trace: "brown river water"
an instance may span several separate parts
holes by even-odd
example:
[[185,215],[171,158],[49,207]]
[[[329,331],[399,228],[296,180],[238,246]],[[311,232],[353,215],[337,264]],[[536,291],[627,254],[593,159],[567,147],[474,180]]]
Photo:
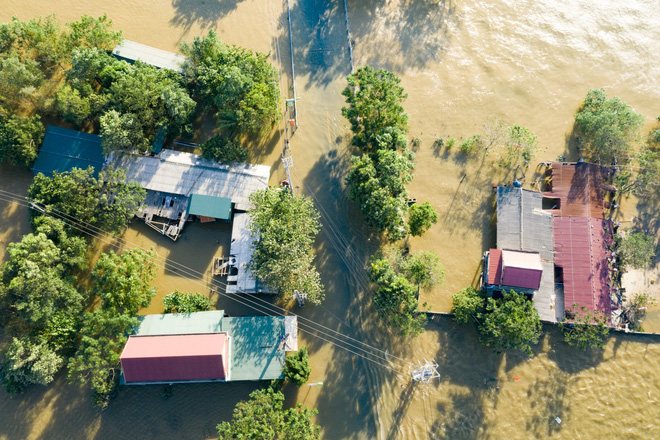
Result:
[[[435,318],[419,338],[408,342],[388,334],[377,322],[366,294],[363,266],[376,247],[354,206],[348,203],[341,183],[350,151],[347,126],[340,113],[345,76],[350,72],[343,1],[297,0],[290,2],[300,126],[291,141],[294,158],[293,185],[314,198],[325,226],[317,244],[318,262],[328,294],[322,307],[306,306],[298,314],[392,354],[387,361],[367,361],[330,343],[330,336],[301,331],[300,339],[310,350],[313,370],[310,383],[324,382],[322,386],[284,388],[289,403],[299,402],[318,408],[323,439],[409,439],[660,438],[660,339],[646,336],[612,335],[602,353],[580,353],[564,344],[558,331],[548,326],[532,360],[513,355],[496,355],[480,345],[474,329],[456,326],[445,318]],[[445,283],[423,297],[437,311],[448,311],[452,293],[478,280],[481,253],[495,242],[491,185],[512,179],[486,160],[470,159],[432,145],[437,136],[465,137],[480,132],[485,121],[496,118],[531,128],[544,150],[538,159],[578,158],[570,139],[574,113],[589,88],[604,87],[645,115],[649,126],[660,113],[660,9],[656,1],[519,1],[347,0],[355,66],[367,63],[397,72],[409,96],[404,106],[411,116],[411,135],[422,138],[411,196],[433,202],[441,220],[423,238],[410,241],[412,250],[429,249],[438,252],[446,268]],[[124,388],[108,410],[98,413],[91,406],[88,389],[71,386],[60,376],[53,385],[10,397],[0,390],[0,439],[141,438],[213,438],[216,424],[231,417],[232,407],[260,385],[255,383],[177,385],[167,400],[159,387]],[[176,50],[176,44],[214,28],[225,41],[272,53],[274,61],[281,69],[284,94],[291,96],[291,69],[286,2],[275,0],[146,0],[2,1],[0,21],[17,14],[22,20],[55,12],[61,21],[107,12],[126,38],[167,50]],[[176,244],[135,221],[123,237],[128,246],[153,246],[163,260],[156,282],[158,293],[146,313],[159,313],[162,297],[174,289],[207,293],[231,315],[252,314],[251,308],[211,292],[208,277],[212,257],[227,252],[230,228],[219,224],[189,226]],[[7,245],[29,231],[27,212],[16,204],[0,201],[0,259]],[[278,159],[282,140],[277,136],[254,150],[253,161],[273,166],[272,184],[285,176]],[[410,363],[432,358],[439,364],[440,380],[425,386],[409,386]],[[0,167],[0,189],[24,195],[32,177],[29,172],[5,166]],[[644,206],[631,199],[625,202],[619,220],[630,223]],[[171,264],[176,262],[199,272],[188,276]],[[359,345],[350,349],[364,356]]]

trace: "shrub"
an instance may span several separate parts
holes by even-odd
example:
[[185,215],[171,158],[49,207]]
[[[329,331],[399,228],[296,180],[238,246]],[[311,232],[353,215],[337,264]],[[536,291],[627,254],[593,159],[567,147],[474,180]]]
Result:
[[295,384],[300,386],[308,381],[311,373],[311,368],[306,347],[301,347],[296,353],[286,356],[284,371],[286,379]]

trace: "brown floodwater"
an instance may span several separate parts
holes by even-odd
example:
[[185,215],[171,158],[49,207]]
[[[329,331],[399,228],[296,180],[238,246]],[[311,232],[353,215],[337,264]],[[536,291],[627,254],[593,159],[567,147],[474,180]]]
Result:
[[[378,243],[364,226],[359,213],[347,200],[342,184],[350,151],[347,125],[340,113],[345,77],[350,71],[343,1],[299,0],[290,2],[300,126],[291,141],[294,158],[293,185],[313,197],[322,215],[323,231],[317,243],[318,259],[328,297],[321,307],[306,306],[300,315],[390,353],[387,361],[369,362],[330,343],[330,335],[311,336],[309,326],[301,325],[301,342],[309,347],[313,369],[311,383],[323,382],[322,386],[285,389],[289,403],[299,402],[318,408],[324,439],[403,439],[660,438],[660,347],[658,338],[618,334],[610,337],[602,353],[580,353],[565,345],[556,329],[549,326],[532,359],[497,355],[480,345],[474,329],[453,325],[447,318],[435,318],[420,337],[410,343],[388,333],[378,324],[368,298],[363,267]],[[404,106],[411,116],[411,135],[422,139],[410,195],[434,204],[441,220],[423,238],[411,240],[411,248],[437,251],[446,268],[445,283],[423,297],[437,312],[449,309],[451,294],[478,279],[481,253],[495,241],[491,185],[511,180],[511,175],[493,167],[491,159],[469,158],[432,145],[436,136],[466,137],[479,132],[486,121],[496,118],[531,128],[544,150],[537,159],[578,158],[571,140],[574,113],[589,88],[604,87],[645,115],[649,126],[659,113],[660,9],[653,0],[610,1],[527,1],[347,0],[355,65],[370,64],[397,72],[409,96]],[[234,404],[259,385],[251,383],[175,386],[172,397],[164,399],[161,387],[124,388],[108,410],[99,414],[91,407],[88,390],[71,386],[61,377],[49,388],[36,388],[13,398],[0,391],[0,438],[211,438],[216,424],[230,418]],[[63,21],[107,12],[128,39],[172,51],[178,43],[215,28],[225,41],[272,53],[281,70],[284,94],[291,96],[291,75],[286,2],[271,0],[146,0],[4,1],[0,19],[6,21],[14,14],[25,19],[54,12]],[[156,281],[157,295],[146,313],[160,313],[162,297],[174,289],[204,292],[232,315],[252,313],[250,307],[211,292],[208,274],[212,257],[227,251],[230,230],[226,224],[190,225],[176,244],[135,221],[123,237],[129,246],[153,247],[162,259]],[[26,209],[0,200],[0,259],[7,244],[29,231]],[[409,386],[410,363],[435,358],[442,379],[427,386]],[[261,144],[252,159],[273,166],[272,184],[285,176],[278,159],[282,138]],[[0,189],[24,195],[32,174],[2,165],[0,169]],[[626,199],[619,220],[629,225],[641,220],[653,225],[652,209]]]

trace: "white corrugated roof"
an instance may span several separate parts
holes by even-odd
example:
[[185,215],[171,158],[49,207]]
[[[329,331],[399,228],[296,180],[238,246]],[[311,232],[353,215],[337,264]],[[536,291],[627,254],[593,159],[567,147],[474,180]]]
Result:
[[163,150],[160,157],[151,157],[123,154],[113,161],[116,168],[121,168],[126,171],[127,179],[135,181],[147,190],[163,192],[188,196],[195,194],[229,198],[238,210],[246,210],[250,208],[249,195],[253,192],[267,188],[270,175],[270,167],[263,165],[237,164],[231,167],[206,160],[198,155],[170,150]]
[[188,60],[185,56],[173,53],[128,40],[124,40],[115,47],[112,54],[125,59],[134,61],[138,60],[145,63],[152,65],[159,68],[165,68],[173,70],[177,72],[182,72],[182,66]]

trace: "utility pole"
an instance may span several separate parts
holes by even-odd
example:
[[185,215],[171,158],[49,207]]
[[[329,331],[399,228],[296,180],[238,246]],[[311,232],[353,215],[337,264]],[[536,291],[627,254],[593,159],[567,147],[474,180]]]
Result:
[[425,363],[423,364],[420,362],[419,366],[412,371],[412,380],[417,383],[420,382],[424,384],[428,384],[431,380],[436,378],[440,378],[440,375],[437,370],[438,364],[435,362],[424,359]]

